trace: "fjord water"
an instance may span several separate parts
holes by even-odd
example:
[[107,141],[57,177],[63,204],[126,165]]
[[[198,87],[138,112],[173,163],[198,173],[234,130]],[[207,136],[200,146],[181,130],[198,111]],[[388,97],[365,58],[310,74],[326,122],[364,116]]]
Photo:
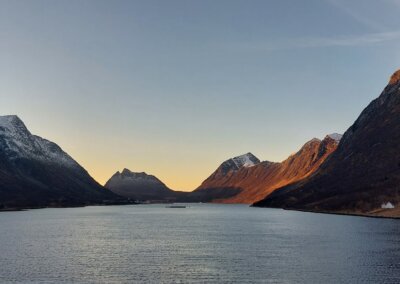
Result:
[[253,208],[241,205],[190,204],[184,209],[167,208],[163,205],[143,205],[30,210],[21,212],[0,212],[0,282],[43,283],[75,282],[84,283],[251,283],[257,282],[283,283],[400,283],[400,220],[380,219],[319,214],[269,209]]

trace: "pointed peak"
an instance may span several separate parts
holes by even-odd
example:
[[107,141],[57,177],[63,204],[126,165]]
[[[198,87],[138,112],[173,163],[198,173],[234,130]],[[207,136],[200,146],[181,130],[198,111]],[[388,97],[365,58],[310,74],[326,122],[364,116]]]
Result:
[[2,115],[1,117],[0,115],[0,119],[15,120],[22,120],[16,115]]
[[29,131],[21,119],[16,115],[3,115],[5,116],[0,116],[0,126],[3,131],[14,133],[27,134],[31,135]]
[[256,156],[249,152],[248,153],[232,158],[233,162],[235,163],[238,168],[245,167],[251,167],[255,165],[260,163],[260,161]]
[[121,173],[122,174],[126,175],[127,174],[132,174],[132,173],[129,169],[125,168],[124,168]]
[[141,177],[152,176],[150,175],[149,175],[145,172],[133,172],[130,170],[126,168],[124,168],[120,174],[119,171],[116,173],[124,177]]
[[162,183],[158,178],[153,175],[149,174],[145,172],[133,172],[126,168],[125,168],[121,171],[123,172],[118,171],[112,176],[106,184],[108,183],[112,180],[118,180],[133,181],[137,181],[144,180]]
[[5,125],[24,125],[23,121],[16,115],[3,115],[5,116],[0,116],[0,124]]
[[390,85],[395,84],[400,80],[400,69],[398,70],[392,74],[391,79],[390,77],[389,83]]
[[240,158],[249,157],[251,157],[254,158],[252,157],[256,158],[255,155],[254,156],[251,152],[247,152],[247,153],[234,157],[233,159]]

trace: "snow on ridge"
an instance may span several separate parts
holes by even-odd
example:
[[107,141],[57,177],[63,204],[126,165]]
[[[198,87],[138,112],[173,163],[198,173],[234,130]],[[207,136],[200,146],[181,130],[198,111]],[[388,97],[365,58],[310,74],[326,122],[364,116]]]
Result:
[[343,135],[337,133],[333,133],[328,135],[327,136],[334,140],[338,143],[339,143],[343,136]]
[[6,115],[4,116],[0,116],[0,139],[3,143],[3,150],[7,157],[11,160],[18,158],[23,158],[34,159],[56,164],[72,167],[78,166],[78,164],[56,144],[52,142],[35,135],[32,135],[26,127],[22,120],[17,115]]
[[73,167],[78,165],[76,161],[66,153],[56,144],[52,142],[38,136],[33,135],[34,139],[35,137],[35,142],[40,146],[43,157],[41,158],[44,158],[49,161],[53,162],[67,166]]
[[258,159],[252,154],[250,153],[248,153],[246,154],[232,158],[233,161],[238,168],[245,167],[252,167],[259,163]]
[[13,129],[16,121],[19,120],[18,116],[14,115],[3,115],[5,116],[0,116],[0,126],[4,127],[8,129]]
[[14,137],[16,139],[27,139],[25,138],[31,135],[31,134],[28,130],[25,125],[19,117],[15,115],[6,115],[4,116],[0,116],[0,134],[5,134],[5,135]]

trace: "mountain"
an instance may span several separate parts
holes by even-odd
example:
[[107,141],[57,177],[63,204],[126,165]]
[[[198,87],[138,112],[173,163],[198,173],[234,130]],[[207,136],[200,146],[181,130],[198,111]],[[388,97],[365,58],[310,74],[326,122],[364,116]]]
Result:
[[232,167],[228,167],[235,158],[224,162],[217,170],[196,189],[193,193],[203,197],[203,200],[225,203],[243,203],[250,204],[262,199],[277,188],[291,183],[304,178],[314,172],[320,165],[336,148],[341,137],[339,134],[333,134],[325,137],[322,141],[315,138],[306,143],[300,150],[281,163],[276,163],[267,161],[254,163],[250,166]]
[[109,179],[105,185],[106,188],[119,195],[137,200],[146,200],[171,201],[175,200],[180,193],[172,190],[168,188],[165,184],[153,175],[149,175],[143,172],[138,173],[132,172],[125,168],[122,172],[117,172]]
[[38,136],[32,135],[21,120],[16,115],[0,116],[0,209],[51,206],[75,206],[113,202],[120,202],[121,198],[102,187],[74,160],[56,144]]
[[190,194],[190,197],[197,201],[208,202],[219,199],[223,199],[228,198],[235,195],[239,193],[241,189],[233,186],[232,187],[233,183],[229,182],[240,170],[244,169],[248,169],[260,164],[260,160],[255,156],[251,153],[247,153],[227,160],[222,163],[201,185]]
[[222,185],[228,181],[237,172],[242,169],[247,169],[259,164],[260,164],[260,160],[251,153],[248,153],[243,155],[232,158],[225,161],[220,165],[214,173],[203,182],[199,188],[208,188],[213,187],[216,185]]
[[[362,112],[356,121],[345,133],[336,151],[321,166],[315,174],[294,184],[280,188],[265,199],[255,204],[255,206],[276,207],[292,209],[373,215],[400,216],[399,204],[400,200],[400,160],[399,156],[400,150],[400,70],[393,74],[388,84],[379,97],[371,102]],[[387,204],[392,204],[395,208],[385,208]]]

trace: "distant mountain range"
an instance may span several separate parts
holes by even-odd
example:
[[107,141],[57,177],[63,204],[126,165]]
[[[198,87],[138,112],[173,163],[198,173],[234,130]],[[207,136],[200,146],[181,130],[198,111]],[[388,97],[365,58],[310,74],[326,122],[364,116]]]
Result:
[[74,160],[57,145],[36,135],[32,135],[21,120],[15,115],[0,116],[0,209],[51,206],[79,206],[91,204],[103,204],[125,202],[122,198],[107,190],[100,185]]
[[17,116],[0,116],[0,209],[52,206],[79,206],[93,204],[123,204],[135,200],[157,202],[172,202],[176,201],[195,202],[242,203],[263,207],[271,207],[323,212],[380,216],[400,216],[400,159],[398,155],[400,147],[400,70],[394,73],[382,94],[365,108],[359,117],[343,136],[337,133],[328,135],[322,140],[314,138],[303,145],[299,151],[281,162],[261,161],[250,152],[224,161],[194,192],[181,192],[172,190],[156,177],[142,172],[136,173],[126,169],[113,175],[107,182],[104,187],[100,185],[74,160],[56,144],[31,133]]

